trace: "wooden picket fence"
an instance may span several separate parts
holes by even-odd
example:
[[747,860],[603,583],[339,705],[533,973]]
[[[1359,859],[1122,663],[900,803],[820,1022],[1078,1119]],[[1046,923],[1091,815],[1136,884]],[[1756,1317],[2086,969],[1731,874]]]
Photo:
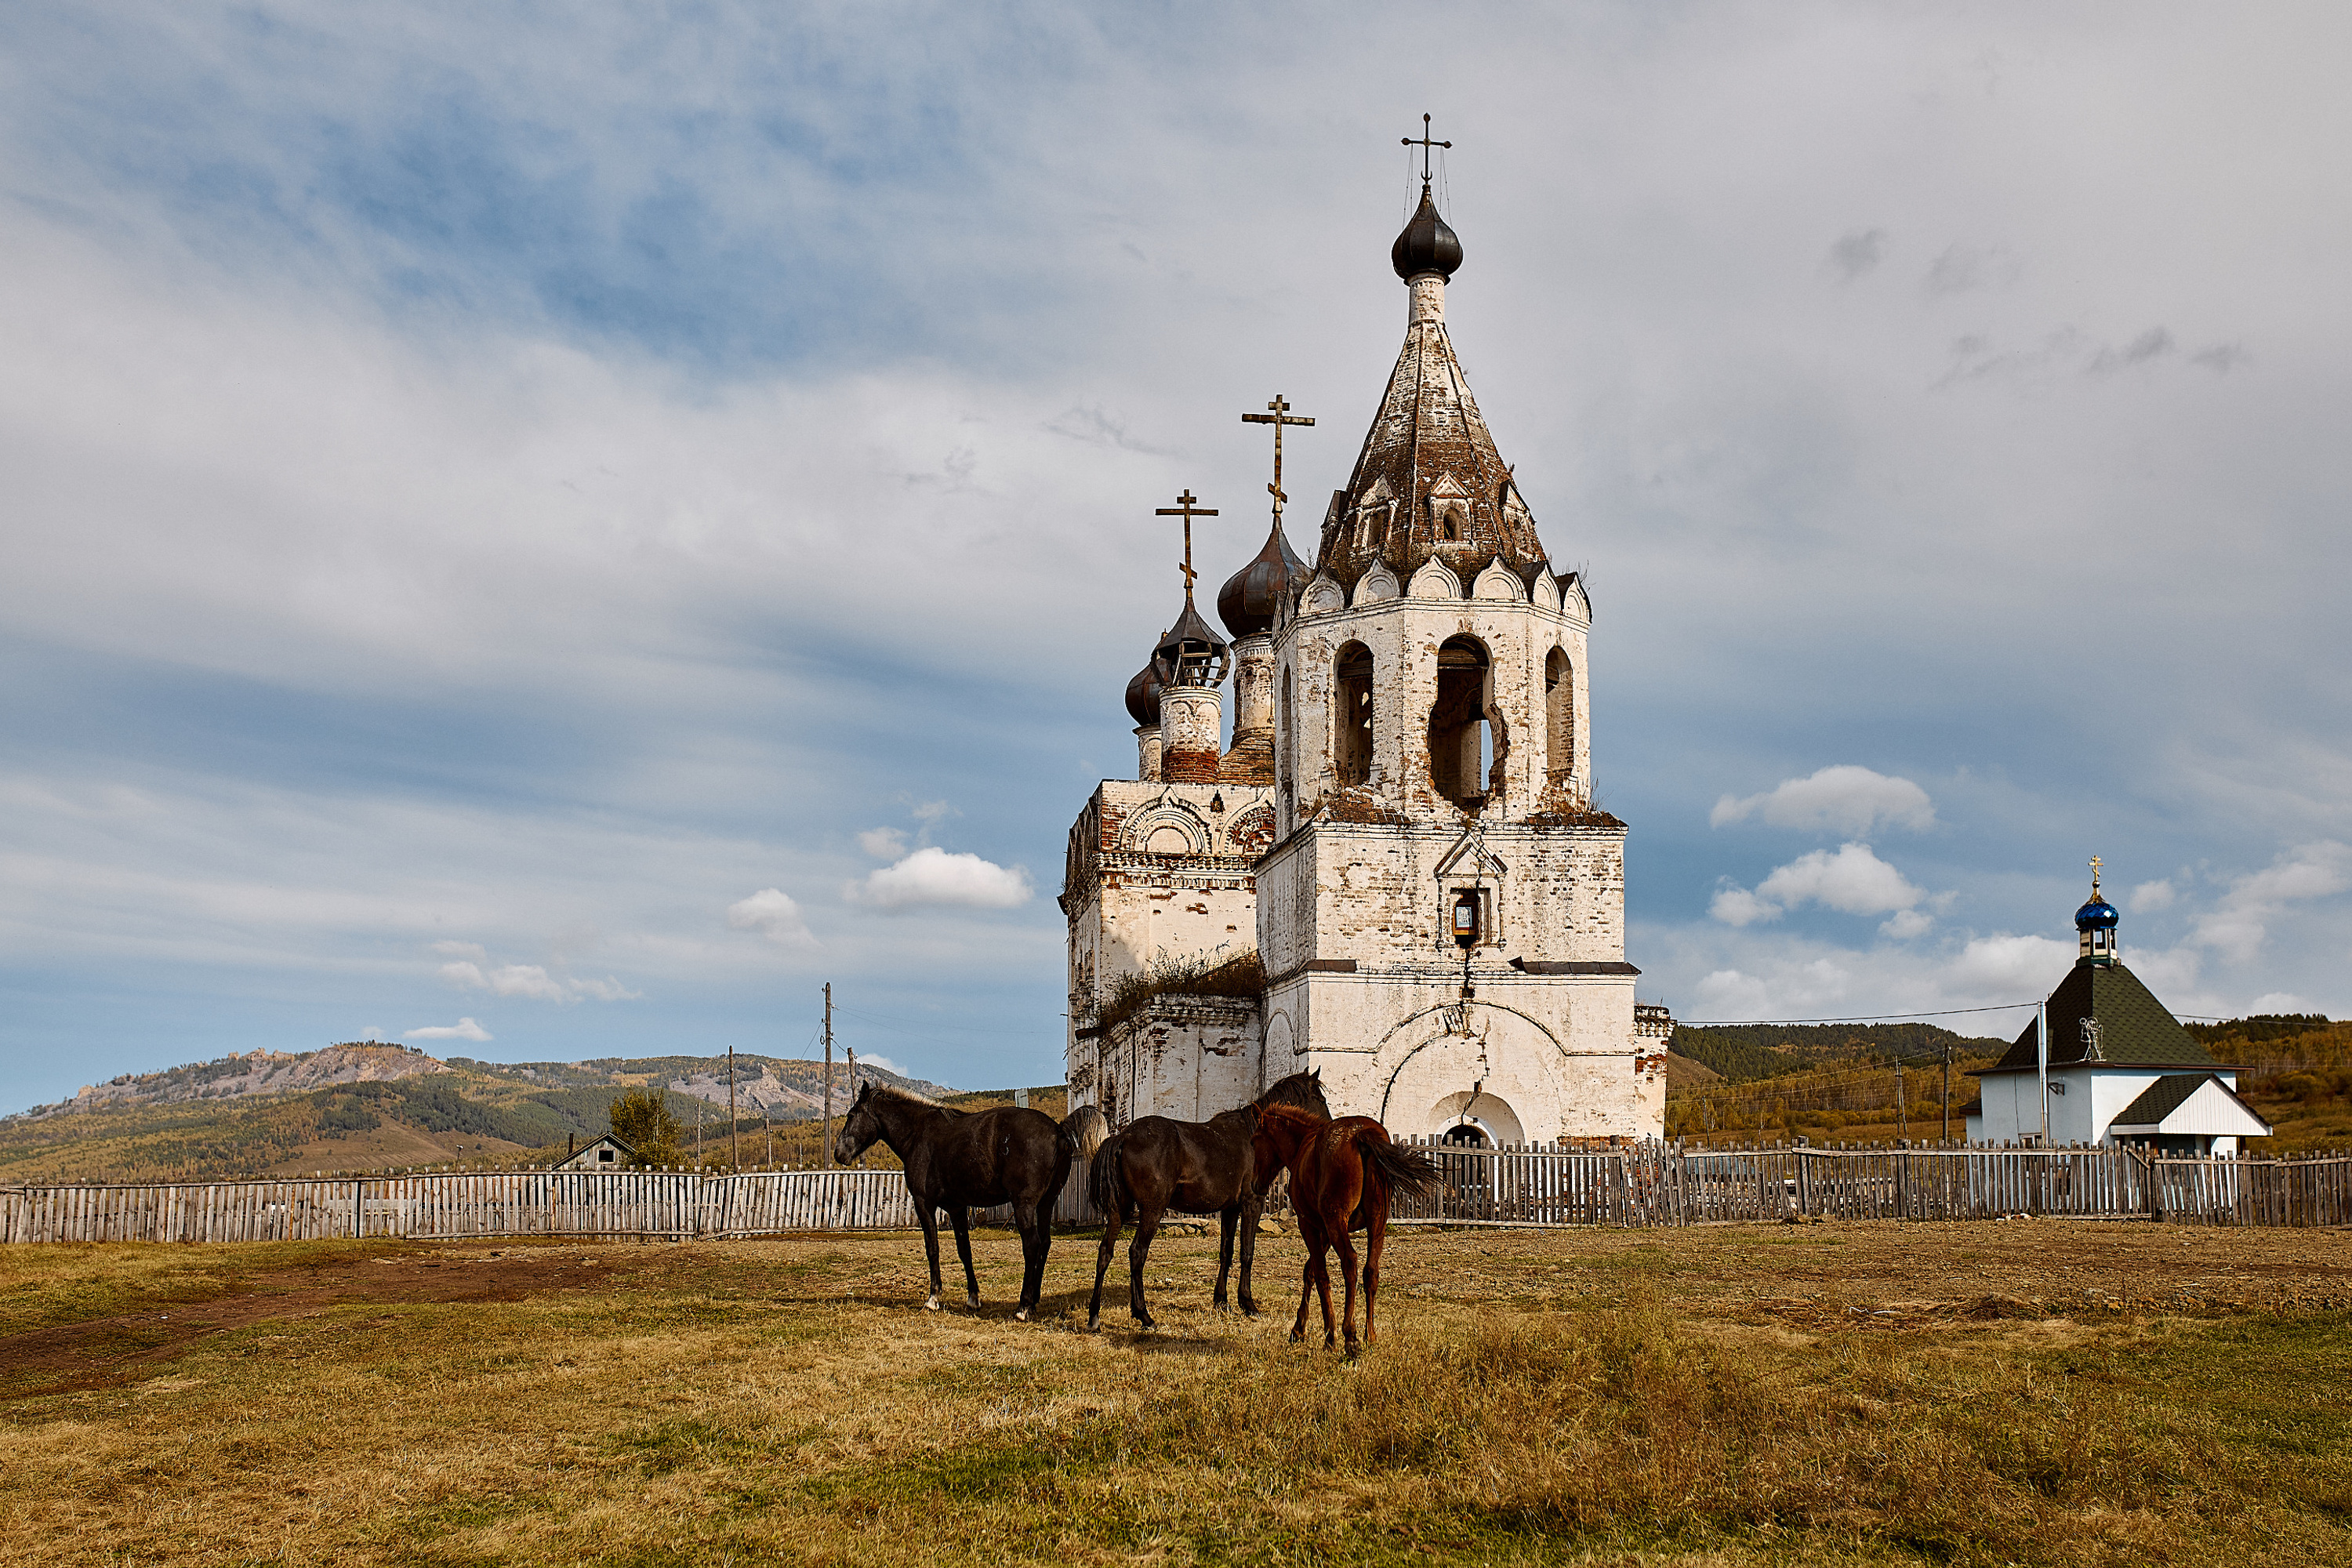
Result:
[[1936,1220],[1988,1219],[2017,1215],[2295,1226],[2352,1225],[2352,1157],[2338,1154],[2283,1158],[2179,1158],[2118,1147],[1843,1149],[1780,1146],[1744,1149],[1691,1148],[1656,1143],[1589,1152],[1529,1146],[1477,1148],[1406,1137],[1437,1161],[1444,1178],[1436,1191],[1418,1199],[1400,1199],[1391,1213],[1397,1222],[1488,1226],[1678,1226],[1714,1221],[1775,1221],[1790,1217]]
[[[0,1188],[0,1242],[239,1242],[369,1237],[437,1239],[564,1236],[677,1238],[805,1231],[909,1228],[919,1224],[902,1175],[897,1171],[845,1169],[707,1175],[691,1172],[457,1172],[400,1176]],[[1077,1223],[1095,1217],[1087,1197],[1088,1163],[1076,1160],[1055,1212],[1055,1223]],[[1010,1205],[973,1212],[977,1225],[1011,1226]]]
[[[1397,1222],[1492,1226],[1667,1226],[1809,1216],[1862,1219],[1967,1220],[2017,1215],[2255,1226],[2315,1226],[2352,1225],[2352,1157],[2183,1159],[2115,1148],[1724,1149],[1650,1144],[1588,1152],[1534,1147],[1475,1148],[1405,1138],[1436,1158],[1444,1178],[1435,1193],[1397,1204]],[[919,1222],[900,1173],[886,1169],[702,1173],[688,1172],[475,1172],[381,1177],[0,1188],[0,1242],[219,1242],[374,1237],[432,1239],[538,1237],[746,1237],[801,1231],[912,1228]],[[1054,1214],[1056,1224],[1095,1223],[1087,1161],[1074,1163]],[[975,1224],[1009,1226],[1009,1206],[975,1212]]]

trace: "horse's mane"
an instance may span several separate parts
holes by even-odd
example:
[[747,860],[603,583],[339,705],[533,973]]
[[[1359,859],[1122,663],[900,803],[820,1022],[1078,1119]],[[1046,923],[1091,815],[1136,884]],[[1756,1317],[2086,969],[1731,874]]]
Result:
[[886,1098],[908,1104],[945,1110],[954,1114],[963,1114],[934,1099],[910,1089],[888,1084],[877,1079],[866,1079],[865,1085],[876,1098]]
[[1319,1069],[1293,1073],[1275,1084],[1255,1102],[1260,1110],[1279,1106],[1311,1109],[1307,1103],[1309,1095],[1319,1096]]
[[1326,1120],[1307,1109],[1288,1104],[1278,1104],[1262,1106],[1261,1118],[1262,1121],[1288,1122],[1309,1128],[1327,1124]]

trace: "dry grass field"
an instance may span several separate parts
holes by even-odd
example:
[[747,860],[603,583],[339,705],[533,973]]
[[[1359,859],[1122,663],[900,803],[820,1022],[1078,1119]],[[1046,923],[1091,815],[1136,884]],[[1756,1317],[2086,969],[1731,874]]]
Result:
[[1299,1250],[1284,1236],[1261,1250],[1267,1316],[1249,1321],[1207,1309],[1214,1237],[1163,1237],[1150,1267],[1160,1332],[1083,1331],[1089,1240],[1056,1241],[1044,1323],[1010,1322],[1018,1245],[985,1236],[982,1314],[921,1312],[920,1238],[909,1234],[670,1246],[328,1244],[212,1248],[17,1247],[0,1255],[0,1562],[111,1563],[1966,1563],[2320,1564],[2352,1557],[2352,1236],[2025,1221],[1964,1226],[1829,1225],[1655,1232],[1403,1232],[1391,1250],[1383,1339],[1358,1363],[1285,1343]]

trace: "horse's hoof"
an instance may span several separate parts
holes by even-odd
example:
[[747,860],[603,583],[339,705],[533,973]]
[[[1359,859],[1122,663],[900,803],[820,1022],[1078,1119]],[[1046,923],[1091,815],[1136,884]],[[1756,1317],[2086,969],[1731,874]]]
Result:
[[941,1304],[938,1297],[932,1297],[924,1303],[925,1310],[935,1312],[941,1310]]
[[1020,1308],[1013,1315],[1013,1321],[1024,1322],[1030,1321],[1031,1313],[1028,1308]]
[[1090,1316],[1087,1322],[1088,1331],[1098,1331],[1099,1326],[1098,1316]]
[[976,1293],[968,1297],[968,1308],[976,1312],[981,1309],[982,1303],[981,1299]]

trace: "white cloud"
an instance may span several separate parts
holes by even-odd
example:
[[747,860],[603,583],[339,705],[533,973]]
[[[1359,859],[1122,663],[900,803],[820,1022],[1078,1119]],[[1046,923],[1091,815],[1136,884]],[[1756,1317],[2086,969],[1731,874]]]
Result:
[[2245,966],[2257,959],[2273,921],[2291,904],[2333,896],[2352,888],[2352,847],[2331,840],[2309,844],[2278,857],[2271,867],[2234,879],[2217,908],[2200,920],[2189,940],[2216,951],[2231,963]]
[[1731,887],[1717,893],[1709,910],[1717,921],[1737,926],[1776,919],[1788,910],[1809,902],[1852,914],[1909,913],[1910,920],[1888,922],[1889,934],[1906,939],[1927,929],[1927,918],[1915,910],[1928,896],[1863,843],[1847,843],[1835,851],[1816,850],[1774,870],[1751,892]]
[[1999,934],[1969,940],[1959,955],[1948,964],[1950,981],[1963,993],[2020,1000],[2042,997],[2059,982],[2076,958],[2074,944],[2044,936]]
[[603,1001],[635,1000],[642,998],[644,993],[628,989],[610,974],[601,980],[567,978],[565,984],[574,995]]
[[487,950],[478,943],[453,941],[440,941],[430,944],[430,951],[437,954],[453,959],[469,959],[478,963],[487,960]]
[[1897,912],[1880,926],[1880,932],[1895,940],[1906,941],[1922,934],[1933,925],[1933,919],[1923,911],[1916,910],[1906,910]]
[[866,854],[879,859],[892,859],[905,854],[908,837],[903,829],[880,826],[856,834],[856,842]]
[[1775,826],[1826,830],[1855,835],[1869,833],[1880,823],[1923,831],[1935,826],[1934,805],[1925,790],[1908,779],[1881,774],[1870,769],[1853,765],[1832,765],[1804,778],[1786,780],[1771,791],[1747,797],[1721,796],[1710,814],[1710,825],[1719,826],[1760,815],[1763,822]]
[[[438,972],[444,982],[467,989],[484,990],[499,996],[569,1003],[585,997],[606,1002],[640,999],[643,993],[630,990],[610,974],[601,980],[553,975],[542,965],[507,964],[487,969],[470,959],[443,964]],[[442,942],[433,944],[436,952],[468,951],[480,954],[484,950],[474,944]]]
[[895,1059],[880,1055],[860,1053],[857,1059],[861,1067],[869,1066],[883,1071],[904,1077],[910,1076]]
[[1711,901],[1710,913],[1717,920],[1737,927],[1743,927],[1759,921],[1777,919],[1784,910],[1760,900],[1748,890],[1734,887],[1719,890]]
[[727,910],[727,921],[732,929],[756,931],[777,945],[787,948],[814,949],[821,945],[811,931],[796,901],[778,889],[767,888],[732,904]]
[[923,906],[952,906],[990,909],[1012,909],[1025,903],[1033,894],[1030,876],[1023,867],[1004,868],[970,853],[951,853],[934,847],[919,849],[892,866],[874,870],[865,879],[845,884],[843,895],[852,902],[891,911]]
[[2169,908],[2177,901],[2177,891],[2169,879],[2159,879],[2137,885],[2126,896],[2126,906],[2133,913],[2151,913]]
[[471,1016],[464,1016],[454,1026],[425,1026],[404,1031],[402,1037],[411,1039],[461,1039],[476,1042],[488,1042],[494,1037]]
[[2305,998],[2295,994],[2284,992],[2269,992],[2257,997],[2247,1006],[2250,1014],[2293,1015],[2310,1011],[2310,1005]]

